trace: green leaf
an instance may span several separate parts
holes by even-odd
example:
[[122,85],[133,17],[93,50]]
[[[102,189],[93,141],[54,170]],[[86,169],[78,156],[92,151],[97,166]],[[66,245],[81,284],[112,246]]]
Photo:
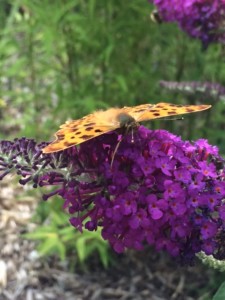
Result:
[[120,75],[119,74],[116,78],[117,82],[118,82],[119,86],[120,87],[122,91],[127,92],[128,90],[128,88],[126,80],[124,76]]
[[91,19],[95,16],[94,15],[96,4],[96,0],[89,0],[88,6],[89,12],[89,16]]
[[61,226],[66,224],[67,222],[68,224],[68,216],[66,216],[66,215],[63,211],[61,212],[53,211],[52,210],[51,215],[52,220],[56,226]]
[[225,282],[223,283],[222,284],[216,293],[213,298],[213,300],[224,300],[225,298]]
[[81,236],[76,242],[76,248],[79,260],[81,261],[79,262],[84,262],[84,261],[87,256],[86,249],[87,249],[85,243],[86,245],[86,239],[88,239],[84,236]]
[[40,227],[33,232],[29,233],[23,234],[23,236],[29,239],[36,240],[44,239],[48,239],[48,240],[56,238],[57,234],[55,228],[54,228],[51,226],[47,226],[43,227]]
[[61,260],[64,260],[65,258],[65,247],[60,241],[56,235],[55,238],[50,237],[52,238],[46,240],[38,246],[38,250],[41,255],[47,255],[54,254],[58,254]]
[[104,267],[107,268],[109,264],[109,261],[110,257],[108,251],[109,253],[109,245],[105,243],[105,245],[99,244],[97,246],[97,250],[100,257],[100,259]]

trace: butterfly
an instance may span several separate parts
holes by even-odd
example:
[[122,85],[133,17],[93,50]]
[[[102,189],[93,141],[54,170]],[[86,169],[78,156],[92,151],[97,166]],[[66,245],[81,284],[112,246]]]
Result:
[[56,139],[42,150],[43,153],[50,153],[60,151],[82,143],[86,141],[116,129],[124,127],[124,128],[137,127],[139,122],[162,118],[169,116],[186,114],[205,110],[210,108],[212,105],[179,105],[167,103],[160,103],[156,104],[144,104],[132,107],[114,108],[110,108],[104,111],[103,110],[97,111],[82,118],[77,120],[68,121],[64,124],[60,126],[60,130],[55,133]]

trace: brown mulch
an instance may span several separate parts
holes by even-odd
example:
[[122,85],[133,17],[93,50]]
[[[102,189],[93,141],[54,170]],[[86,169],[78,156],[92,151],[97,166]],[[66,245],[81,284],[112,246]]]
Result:
[[[193,267],[182,266],[164,253],[158,254],[151,250],[140,252],[129,252],[120,256],[113,255],[114,261],[107,270],[103,268],[97,257],[93,256],[87,263],[86,268],[77,267],[71,274],[68,262],[61,263],[57,257],[41,258],[35,249],[35,243],[21,237],[21,233],[32,230],[36,225],[32,223],[30,219],[38,202],[20,186],[13,185],[11,177],[1,183],[0,206],[0,300],[46,300],[50,299],[81,300],[150,300],[210,300],[218,285],[213,285],[213,278],[219,274],[208,269],[199,262]],[[210,287],[208,282],[212,283]]]

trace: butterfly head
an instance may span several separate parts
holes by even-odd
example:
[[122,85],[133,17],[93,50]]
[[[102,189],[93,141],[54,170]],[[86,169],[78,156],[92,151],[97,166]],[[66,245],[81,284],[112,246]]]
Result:
[[117,118],[120,124],[120,127],[137,127],[137,123],[135,119],[131,116],[129,114],[125,113],[121,112],[123,113],[118,114]]

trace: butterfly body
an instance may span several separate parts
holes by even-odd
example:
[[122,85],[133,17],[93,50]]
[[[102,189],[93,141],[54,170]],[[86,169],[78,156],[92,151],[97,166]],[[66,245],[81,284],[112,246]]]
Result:
[[60,151],[79,144],[103,134],[122,127],[129,128],[137,127],[139,122],[146,121],[175,115],[179,115],[206,110],[212,106],[210,105],[178,105],[167,103],[160,103],[156,104],[144,104],[132,107],[112,108],[104,111],[100,110],[86,116],[77,120],[68,121],[64,124],[60,126],[60,130],[56,131],[56,140],[43,149],[43,153],[50,153]]

